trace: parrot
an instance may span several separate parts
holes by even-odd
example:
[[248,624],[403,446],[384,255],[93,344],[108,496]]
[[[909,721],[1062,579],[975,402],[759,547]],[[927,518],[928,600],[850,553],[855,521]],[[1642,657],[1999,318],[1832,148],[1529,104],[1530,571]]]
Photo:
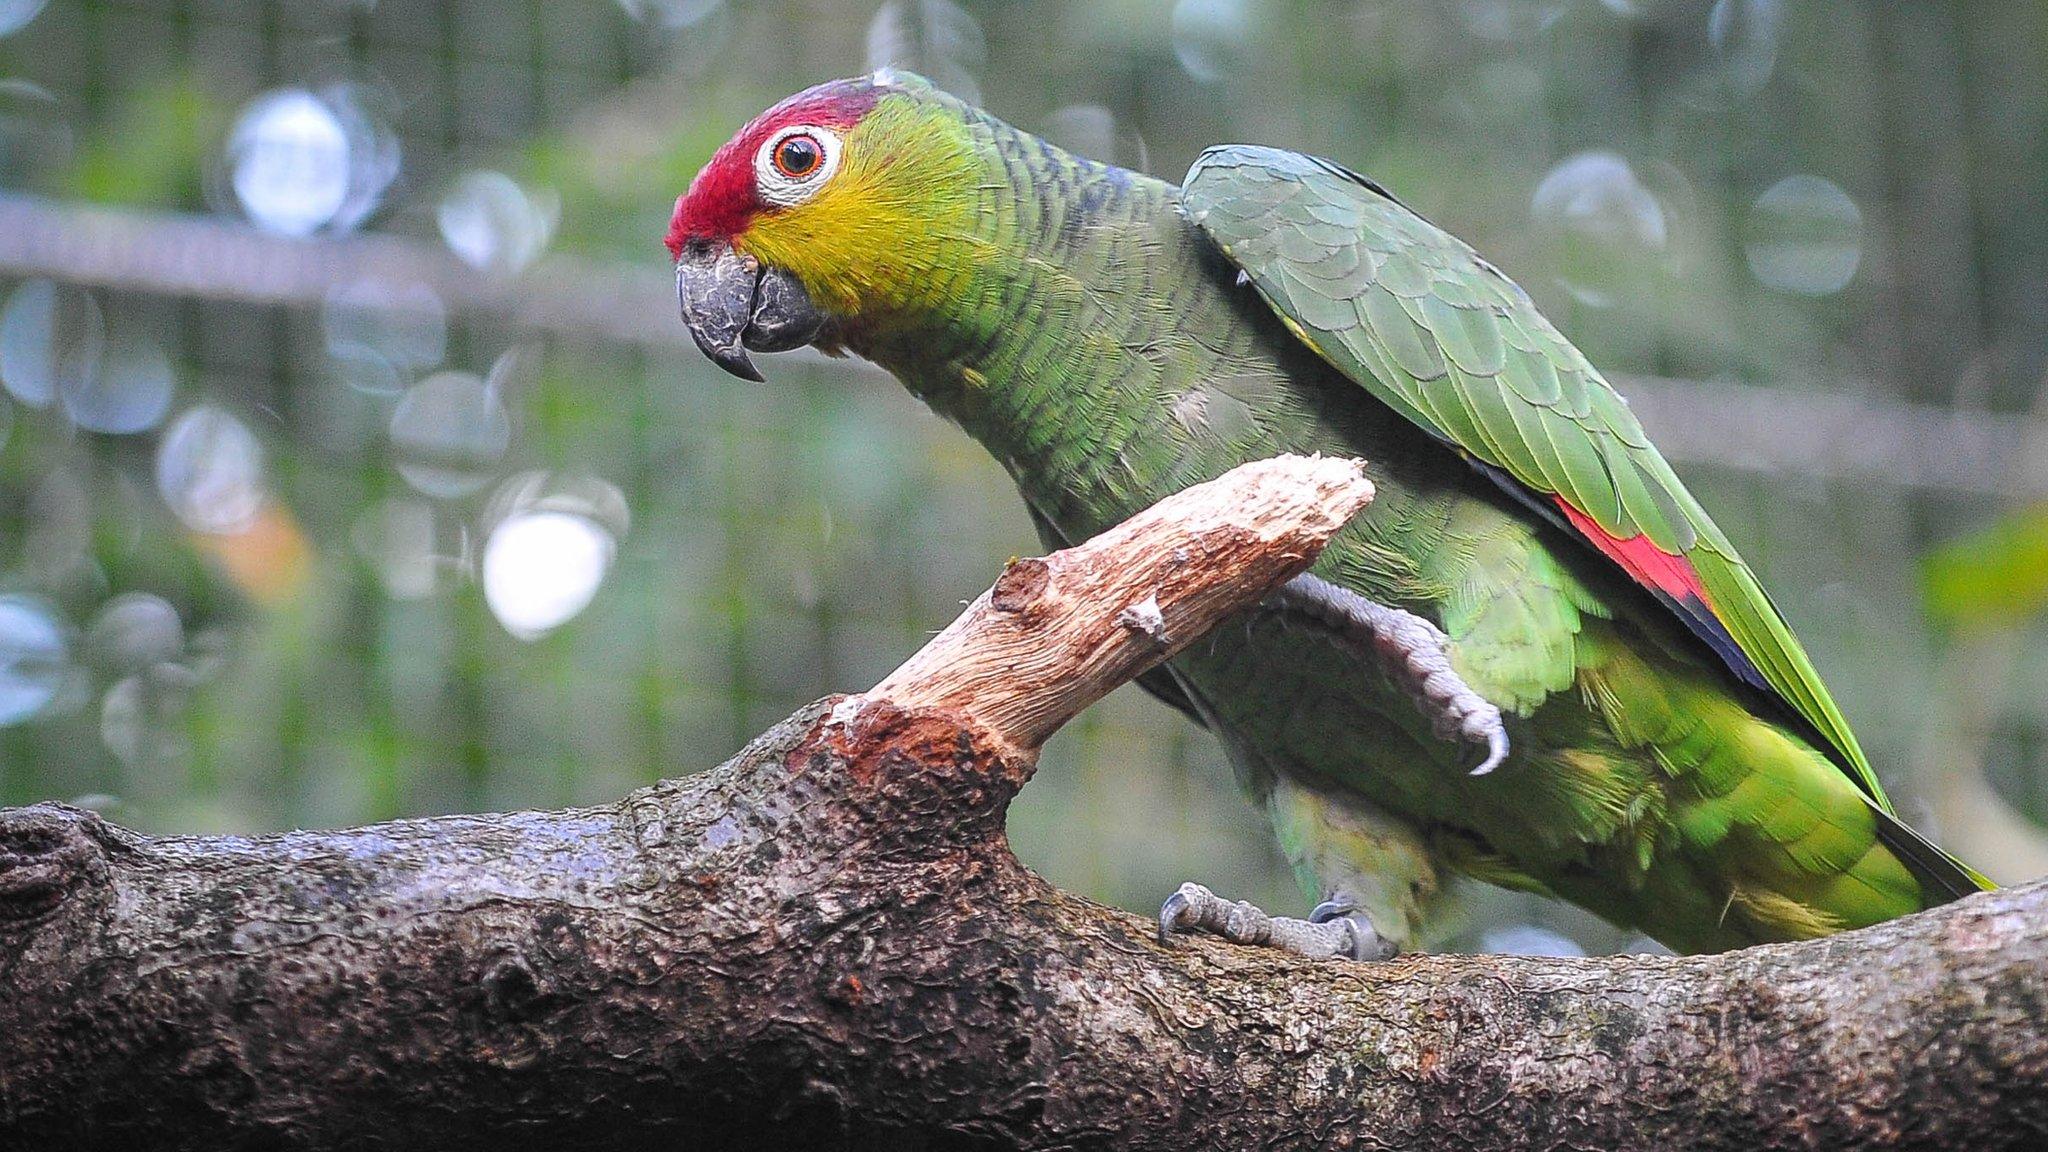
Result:
[[1327,159],[1268,147],[1226,144],[1202,152],[1179,185],[1074,154],[1000,120],[907,71],[889,70],[815,86],[772,106],[717,149],[676,201],[667,234],[682,317],[700,351],[733,376],[762,381],[752,355],[808,347],[872,361],[984,447],[1010,473],[1047,548],[1081,542],[1169,495],[1248,462],[1294,452],[1363,459],[1377,495],[1301,576],[1139,681],[1215,734],[1314,906],[1308,917],[1275,916],[1189,881],[1159,909],[1160,940],[1195,931],[1315,956],[1378,960],[1427,945],[1469,882],[1561,899],[1687,954],[1823,936],[1908,914],[1990,887],[1989,881],[1903,823],[1809,657],[1749,567],[1658,451],[1623,398],[1502,271],[1368,178]]

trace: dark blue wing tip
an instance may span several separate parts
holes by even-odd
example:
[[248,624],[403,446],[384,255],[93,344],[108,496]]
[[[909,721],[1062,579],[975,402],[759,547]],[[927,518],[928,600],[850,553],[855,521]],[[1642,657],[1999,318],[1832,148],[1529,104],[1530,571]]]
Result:
[[1775,693],[1759,667],[1751,660],[1710,606],[1697,596],[1689,594],[1683,597],[1669,598],[1675,611],[1694,633],[1702,639],[1743,683],[1760,690]]

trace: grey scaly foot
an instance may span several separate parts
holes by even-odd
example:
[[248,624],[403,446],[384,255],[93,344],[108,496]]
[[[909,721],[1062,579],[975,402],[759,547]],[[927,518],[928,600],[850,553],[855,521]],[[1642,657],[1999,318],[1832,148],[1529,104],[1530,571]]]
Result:
[[1310,923],[1322,926],[1341,924],[1350,926],[1353,958],[1363,961],[1391,959],[1399,953],[1399,947],[1379,933],[1368,915],[1348,900],[1339,897],[1324,900],[1312,910],[1309,919]]
[[1398,950],[1375,931],[1369,919],[1345,902],[1328,901],[1319,906],[1309,920],[1272,916],[1247,901],[1228,901],[1198,883],[1185,883],[1162,905],[1158,920],[1158,936],[1162,945],[1170,945],[1175,934],[1185,930],[1205,930],[1234,943],[1278,948],[1311,959],[1346,958],[1369,961],[1391,958]]
[[1352,642],[1366,647],[1430,719],[1437,737],[1484,745],[1487,756],[1471,773],[1482,776],[1501,765],[1510,749],[1501,711],[1473,690],[1451,666],[1448,637],[1432,623],[1410,612],[1377,603],[1350,590],[1305,573],[1284,584],[1267,602],[1281,610],[1308,616]]

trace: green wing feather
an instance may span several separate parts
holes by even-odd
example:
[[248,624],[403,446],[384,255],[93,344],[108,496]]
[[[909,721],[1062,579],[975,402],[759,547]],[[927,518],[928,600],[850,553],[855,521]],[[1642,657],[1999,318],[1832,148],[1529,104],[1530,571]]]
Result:
[[[1190,170],[1183,192],[1183,210],[1243,272],[1290,329],[1340,371],[1412,422],[1533,493],[1559,497],[1616,542],[1646,537],[1661,553],[1690,562],[1710,613],[1754,671],[1731,662],[1732,669],[1773,692],[1831,745],[1841,766],[1878,808],[1891,811],[1879,781],[1804,650],[1749,568],[1649,441],[1625,402],[1572,344],[1538,313],[1527,294],[1463,243],[1424,220],[1366,179],[1325,160],[1273,149],[1231,145],[1206,151]],[[1531,506],[1556,519],[1560,511],[1532,498]]]

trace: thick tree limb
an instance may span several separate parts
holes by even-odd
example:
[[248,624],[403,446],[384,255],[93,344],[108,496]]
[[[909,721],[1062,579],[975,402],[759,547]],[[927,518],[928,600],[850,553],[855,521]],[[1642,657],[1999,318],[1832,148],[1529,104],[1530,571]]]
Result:
[[[1201,940],[1161,949],[1147,921],[1059,893],[1018,865],[1002,837],[1005,806],[1029,773],[1035,741],[1081,702],[1164,654],[1131,596],[1152,579],[1170,646],[1298,571],[1367,491],[1347,464],[1296,461],[1225,479],[1251,517],[1206,522],[1230,547],[1190,544],[1183,564],[1145,532],[1126,537],[1145,557],[1019,565],[936,644],[985,645],[1036,628],[1100,675],[1037,680],[1059,706],[985,708],[1007,683],[981,663],[915,659],[873,692],[807,707],[720,768],[594,809],[396,822],[366,829],[257,838],[144,838],[56,804],[0,813],[0,1147],[536,1147],[1523,1148],[2038,1147],[2048,1126],[2048,886],[2011,889],[1829,941],[1690,959],[1417,957],[1380,965],[1312,963]],[[1293,530],[1261,529],[1259,494],[1277,483],[1324,494],[1296,505]],[[1078,582],[1120,580],[1112,596],[1081,595]],[[1192,596],[1237,582],[1234,599]]]

